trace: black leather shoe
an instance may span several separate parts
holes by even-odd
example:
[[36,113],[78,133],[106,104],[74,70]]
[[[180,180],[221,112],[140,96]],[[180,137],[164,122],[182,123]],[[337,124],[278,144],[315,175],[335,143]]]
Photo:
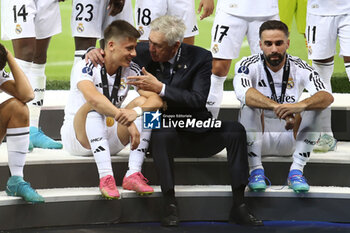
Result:
[[177,227],[179,224],[177,208],[176,204],[168,204],[170,205],[166,205],[164,209],[164,213],[163,217],[161,221],[161,225],[167,227]]
[[231,223],[235,223],[240,225],[255,226],[263,226],[263,222],[250,213],[249,212],[247,207],[244,203],[237,207],[234,207],[234,205],[231,209],[229,221]]

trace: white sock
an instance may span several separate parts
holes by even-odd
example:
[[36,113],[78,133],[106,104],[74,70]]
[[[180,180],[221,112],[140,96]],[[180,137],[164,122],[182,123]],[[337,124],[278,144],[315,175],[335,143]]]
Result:
[[331,81],[331,77],[333,73],[334,67],[334,61],[325,63],[317,62],[318,61],[313,61],[312,64],[313,68],[318,72],[321,79],[321,80],[325,83],[327,90],[332,92]]
[[263,168],[261,159],[262,141],[263,136],[262,132],[261,115],[261,110],[248,107],[249,106],[245,106],[241,109],[240,116],[244,115],[244,117],[240,117],[239,122],[245,127],[247,136],[247,144],[249,168],[250,172],[256,169]]
[[291,166],[290,171],[296,169],[302,171],[304,167],[309,160],[309,158],[314,146],[319,138],[320,134],[320,123],[322,119],[321,116],[321,111],[305,111],[303,115],[302,114],[302,119],[296,139],[296,148],[293,154],[293,162]]
[[75,54],[74,59],[73,67],[78,61],[82,60],[82,56],[86,53],[86,50],[76,50],[74,56]]
[[23,169],[25,164],[26,154],[28,150],[29,142],[29,127],[23,127],[19,128],[8,128],[7,131],[7,137],[6,135],[7,142],[8,158],[8,162],[11,174],[11,176],[19,176],[23,177]]
[[45,64],[37,64],[33,63],[31,69],[30,78],[30,82],[34,91],[35,96],[33,100],[27,104],[29,108],[30,114],[30,126],[38,127],[39,125],[39,121],[41,108],[43,104],[45,91],[46,83],[45,68]]
[[225,83],[226,76],[222,77],[212,74],[211,77],[211,84],[209,93],[206,106],[209,111],[211,112],[214,118],[217,118],[220,110],[220,106],[222,101],[224,88],[224,81]]
[[346,72],[349,80],[350,82],[350,62],[348,63],[344,63]]
[[[330,62],[324,63],[313,61],[312,65],[319,74],[321,79],[325,84],[328,91],[332,92],[331,82],[331,78],[334,68],[334,61]],[[321,131],[330,135],[333,137],[333,134],[331,126],[331,108],[329,107],[322,111],[322,117],[321,115],[322,122],[322,126]]]
[[146,129],[142,129],[142,117],[138,117],[134,122],[136,125],[140,133],[140,143],[137,149],[131,151],[129,157],[128,165],[129,169],[125,175],[126,177],[131,175],[136,172],[141,172],[142,166],[144,160],[145,154],[148,148],[151,135],[151,131]]
[[99,175],[99,179],[107,175],[112,175],[113,177],[113,172],[111,163],[111,159],[109,146],[107,138],[107,127],[105,123],[104,117],[100,114],[96,112],[89,112],[87,116],[86,123],[86,132],[90,145],[97,167]]

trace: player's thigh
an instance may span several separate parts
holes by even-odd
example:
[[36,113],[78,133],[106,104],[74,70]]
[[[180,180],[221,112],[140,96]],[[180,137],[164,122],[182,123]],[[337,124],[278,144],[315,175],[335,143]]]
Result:
[[280,132],[264,132],[263,137],[262,146],[262,150],[261,154],[264,155],[268,155],[287,156],[291,156],[293,153],[295,149],[295,140],[292,131],[281,131],[283,130],[282,128]]
[[37,11],[35,19],[36,33],[36,39],[43,39],[51,37],[61,32],[61,18],[60,13],[59,2],[56,0],[37,0]]
[[337,30],[338,30],[336,23],[336,17],[332,16],[320,16],[316,15],[308,14],[306,24],[306,30],[305,32],[307,40],[308,48],[308,58],[314,60],[323,59],[331,57],[335,55],[336,51]]
[[214,58],[229,59],[234,59],[238,57],[242,42],[247,31],[247,22],[242,18],[231,15],[219,10],[216,15],[211,32],[211,51]]
[[102,28],[104,17],[106,17],[107,0],[73,0],[71,20],[71,25],[72,37],[98,38],[102,38]]
[[110,153],[113,155],[119,152],[124,148],[126,144],[123,145],[122,141],[121,140],[118,135],[118,127],[120,127],[116,121],[112,126],[108,127],[107,128],[107,132],[108,142],[110,149]]
[[34,0],[1,0],[1,40],[10,40],[23,38],[36,37],[35,23],[35,19],[37,10],[36,4]]
[[122,12],[114,16],[109,16],[107,11],[106,9],[105,16],[102,26],[102,34],[106,27],[111,23],[116,20],[122,20],[126,21],[132,25],[134,26],[133,14],[132,3],[131,5],[131,0],[126,0]]
[[251,54],[255,54],[260,53],[261,50],[259,44],[259,39],[260,41],[259,35],[259,31],[261,24],[268,20],[279,20],[279,15],[273,15],[275,16],[261,17],[255,17],[250,19],[248,18],[245,20],[248,22],[247,39],[250,47],[251,53]]
[[339,55],[344,56],[350,56],[350,14],[346,14],[348,15],[344,15],[338,16],[339,20],[338,25],[338,34],[340,47],[340,51]]
[[136,0],[135,5],[135,21],[136,27],[140,33],[141,35],[140,40],[148,40],[148,38],[150,30],[149,26],[151,22],[152,21],[157,18],[166,14],[167,12],[168,1],[166,0]]
[[185,24],[186,25],[185,38],[190,37],[197,35],[199,34],[196,16],[195,5],[195,1],[193,0],[168,0],[168,9],[167,14],[181,18]]
[[60,131],[63,147],[66,151],[72,154],[76,155],[80,155],[84,156],[88,155],[92,155],[92,154],[91,150],[83,147],[77,139],[73,124],[73,121],[69,121],[65,120],[62,126]]

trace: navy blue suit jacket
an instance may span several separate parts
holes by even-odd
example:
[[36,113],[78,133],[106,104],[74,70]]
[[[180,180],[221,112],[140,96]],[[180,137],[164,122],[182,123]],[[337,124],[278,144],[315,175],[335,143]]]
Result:
[[[179,49],[180,52],[178,61],[173,64],[173,75],[166,85],[165,94],[162,98],[167,102],[167,110],[162,113],[169,114],[188,114],[197,119],[205,120],[212,117],[210,112],[206,109],[206,103],[210,87],[210,81],[212,65],[212,56],[210,52],[202,48],[182,43]],[[159,62],[153,62],[149,50],[149,44],[140,42],[136,47],[137,55],[133,62],[135,62],[152,74],[159,80],[166,83],[167,82],[161,79],[160,70],[160,66]]]

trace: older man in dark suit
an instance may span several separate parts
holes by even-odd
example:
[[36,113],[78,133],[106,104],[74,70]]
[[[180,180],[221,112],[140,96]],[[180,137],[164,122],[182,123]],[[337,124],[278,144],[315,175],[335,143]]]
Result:
[[[209,157],[226,148],[233,196],[233,204],[229,219],[232,222],[245,225],[262,225],[262,221],[256,219],[248,210],[244,202],[244,190],[248,180],[248,167],[246,137],[245,128],[239,122],[222,122],[212,119],[211,113],[205,107],[210,87],[210,80],[212,64],[212,57],[210,52],[200,47],[184,44],[182,42],[184,36],[185,26],[181,20],[172,16],[162,16],[152,22],[149,38],[149,43],[139,43],[136,50],[138,56],[133,60],[142,67],[143,76],[129,77],[129,83],[137,86],[142,89],[157,92],[167,105],[163,112],[163,116],[174,116],[171,120],[176,126],[153,130],[151,138],[151,152],[160,178],[162,191],[164,198],[164,212],[161,225],[168,226],[177,226],[179,222],[174,188],[173,165],[173,158],[180,155],[188,157]],[[96,53],[88,57],[93,60],[95,55],[102,59],[101,55]]]

